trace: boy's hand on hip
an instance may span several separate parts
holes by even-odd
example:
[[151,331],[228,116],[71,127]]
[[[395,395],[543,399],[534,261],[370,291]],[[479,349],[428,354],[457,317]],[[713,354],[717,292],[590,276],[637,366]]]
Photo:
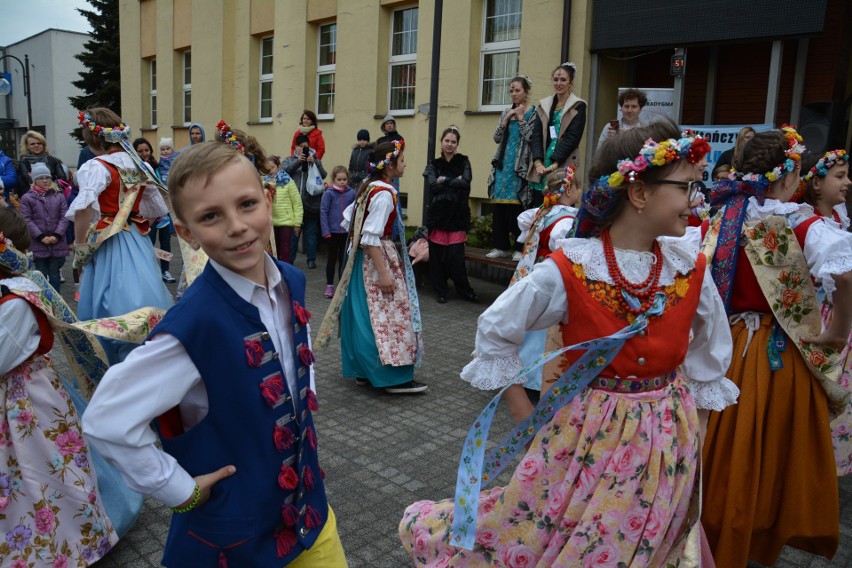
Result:
[[[207,502],[210,497],[211,491],[213,486],[220,481],[236,473],[236,466],[230,465],[208,474],[202,475],[193,478],[199,487],[200,493],[200,498],[196,508]],[[192,500],[193,496],[180,506],[188,506]]]

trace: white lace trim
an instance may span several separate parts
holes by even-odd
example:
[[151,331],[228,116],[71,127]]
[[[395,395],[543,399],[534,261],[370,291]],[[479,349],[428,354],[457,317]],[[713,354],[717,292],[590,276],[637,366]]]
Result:
[[521,377],[514,381],[515,376],[523,367],[522,363],[517,354],[509,356],[491,359],[476,358],[464,367],[460,375],[461,379],[482,390],[491,390],[500,389],[510,384],[524,383],[527,377]]
[[748,202],[746,215],[748,220],[761,219],[771,215],[779,215],[786,216],[795,213],[799,213],[807,218],[813,216],[813,209],[810,205],[791,202],[782,202],[775,199],[767,198],[762,205],[757,202],[756,198],[751,197]]
[[18,276],[7,278],[2,280],[3,285],[10,289],[22,290],[37,293],[41,291],[41,288],[34,282],[28,278]]
[[848,215],[847,207],[846,202],[839,204],[833,208],[838,215],[840,219],[840,228],[845,231],[849,230],[850,224],[850,219]]
[[362,232],[360,236],[360,246],[371,246],[382,247],[381,237],[377,235],[369,233],[364,233]]
[[833,275],[843,274],[852,270],[852,255],[846,255],[840,257],[832,258],[826,261],[819,269],[816,275],[817,280],[821,283],[827,293],[831,294],[836,290]]
[[[573,238],[560,241],[562,251],[572,263],[582,265],[587,278],[613,285],[614,282],[608,271],[601,241],[597,239],[579,239]],[[660,239],[664,265],[660,277],[660,284],[666,286],[672,284],[677,274],[685,275],[694,269],[698,252],[698,248],[691,239]],[[630,281],[636,283],[641,282],[648,277],[654,260],[653,253],[619,249],[615,248],[617,262],[624,276]]]
[[736,403],[740,392],[737,386],[726,377],[716,381],[708,382],[694,381],[687,378],[687,383],[695,399],[697,408],[718,411],[722,411],[727,407]]

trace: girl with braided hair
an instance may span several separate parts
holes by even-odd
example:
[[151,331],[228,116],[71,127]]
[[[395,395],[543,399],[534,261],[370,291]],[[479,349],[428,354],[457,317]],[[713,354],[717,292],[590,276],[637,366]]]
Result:
[[[852,236],[827,222],[814,222],[813,208],[790,201],[799,185],[801,138],[790,126],[779,130],[756,134],[735,159],[730,179],[717,183],[711,194],[711,205],[722,207],[704,240],[704,250],[712,259],[712,273],[731,323],[734,358],[726,374],[741,389],[739,404],[710,414],[703,457],[705,501],[702,519],[718,566],[745,566],[749,559],[772,566],[785,543],[831,559],[837,549],[839,537],[839,499],[829,423],[831,409],[842,409],[849,393],[837,384],[841,369],[836,351],[846,345],[852,323]],[[834,315],[823,330],[813,279],[834,295]]]
[[414,368],[422,353],[419,307],[413,272],[407,254],[401,259],[391,239],[395,223],[400,235],[405,235],[398,208],[398,191],[391,182],[405,172],[404,140],[381,143],[374,148],[370,160],[371,175],[359,186],[354,202],[346,208],[341,226],[349,231],[351,251],[333,298],[318,333],[317,346],[321,348],[327,346],[332,336],[336,321],[340,321],[343,376],[355,378],[357,385],[379,387],[391,394],[423,393],[429,387],[413,379]]

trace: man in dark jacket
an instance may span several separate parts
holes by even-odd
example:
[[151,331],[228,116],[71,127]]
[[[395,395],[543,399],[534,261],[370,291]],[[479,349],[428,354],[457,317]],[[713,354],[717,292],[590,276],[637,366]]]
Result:
[[310,148],[307,136],[299,135],[296,140],[296,147],[293,155],[284,159],[281,166],[291,177],[299,189],[303,205],[303,223],[301,233],[298,238],[291,238],[290,251],[291,262],[295,263],[299,239],[303,239],[307,260],[307,268],[312,269],[316,268],[317,245],[320,228],[320,212],[322,196],[322,191],[315,195],[309,194],[306,188],[311,163],[316,165],[322,179],[326,178],[326,171],[314,150]]
[[384,118],[381,129],[384,134],[376,141],[376,145],[379,145],[385,142],[390,142],[404,139],[397,130],[396,121],[394,117],[390,114],[387,114]]

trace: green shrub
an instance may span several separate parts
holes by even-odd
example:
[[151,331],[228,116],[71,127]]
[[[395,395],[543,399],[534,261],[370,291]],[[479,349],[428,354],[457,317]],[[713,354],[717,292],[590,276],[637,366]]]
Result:
[[490,248],[492,241],[492,213],[487,215],[473,218],[471,228],[468,233],[467,245],[472,247],[485,248]]

